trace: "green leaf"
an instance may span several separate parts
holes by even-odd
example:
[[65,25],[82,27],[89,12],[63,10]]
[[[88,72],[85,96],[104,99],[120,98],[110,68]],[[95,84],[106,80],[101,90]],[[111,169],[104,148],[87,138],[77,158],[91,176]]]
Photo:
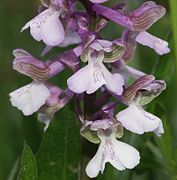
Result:
[[81,147],[79,131],[74,114],[70,111],[68,107],[67,106],[65,107],[59,111],[57,118],[53,120],[50,124],[49,128],[45,134],[44,135],[41,145],[37,154],[38,174],[39,180],[68,180],[73,179],[73,180],[77,179],[77,175],[78,173],[77,171],[80,158],[81,151]]
[[20,171],[18,176],[18,180],[37,180],[37,170],[36,161],[32,151],[31,150],[29,146],[25,143],[24,144],[24,148],[22,154],[21,160],[21,164]]

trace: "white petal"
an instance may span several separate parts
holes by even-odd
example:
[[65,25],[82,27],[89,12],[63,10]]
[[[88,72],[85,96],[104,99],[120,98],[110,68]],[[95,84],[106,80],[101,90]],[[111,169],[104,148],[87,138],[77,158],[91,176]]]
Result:
[[144,109],[137,105],[133,104],[131,104],[128,108],[120,112],[116,115],[116,117],[122,124],[125,128],[135,133],[139,134],[143,134],[144,132],[148,132],[157,130],[160,126],[161,125],[161,121],[159,118],[148,112],[144,111]]
[[30,84],[25,86],[18,89],[14,91],[9,94],[10,96],[10,100],[13,106],[17,107],[20,111],[21,109],[23,113],[25,115],[30,115],[37,111],[45,102],[50,95],[50,93],[47,87],[44,85],[42,84],[32,83]]
[[50,46],[56,46],[60,44],[64,39],[65,38],[65,34],[63,26],[60,21],[59,18],[59,12],[53,12],[55,13],[51,15],[51,16],[47,18],[46,22],[43,25],[42,23],[41,30],[41,36],[45,44],[49,45]]
[[50,46],[55,46],[60,44],[64,39],[64,30],[62,25],[59,19],[60,11],[56,11],[55,9],[51,8],[49,8],[41,13],[37,16],[31,20],[22,28],[21,32],[25,30],[29,27],[30,27],[30,32],[34,39],[38,41],[39,41],[43,40],[44,42],[45,43]]
[[[115,158],[111,161],[109,162],[119,170],[123,170],[127,168],[127,169],[131,169],[138,165],[140,161],[140,156],[138,151],[133,147],[127,144],[120,141],[114,140],[113,143],[114,150],[116,158]],[[125,168],[123,168],[119,165],[121,165]]]
[[86,92],[88,93],[86,94],[90,94],[93,93],[97,90],[103,85],[106,83],[103,75],[102,62],[93,62],[95,63],[89,62],[90,65],[91,63],[92,69],[92,73],[90,77],[89,83],[89,87]]
[[104,135],[104,133],[102,134],[98,134],[99,137],[101,141],[101,143],[96,154],[88,164],[86,168],[86,172],[89,177],[92,178],[97,177],[100,171],[103,173],[105,166],[106,163],[109,162],[117,169],[121,171],[126,169],[131,169],[138,165],[140,160],[140,156],[138,151],[133,147],[127,144],[116,140],[114,132],[109,136]]
[[91,73],[92,71],[90,66],[88,65],[79,70],[67,80],[67,83],[70,90],[76,93],[81,93],[87,90],[89,85],[89,79],[91,75]]
[[65,47],[72,44],[79,44],[81,41],[81,39],[77,32],[69,30],[65,32],[65,38],[63,42],[61,43],[60,43],[59,47]]
[[43,25],[46,21],[48,17],[49,16],[54,13],[52,9],[47,9],[41,13],[27,23],[22,27],[21,32],[22,32],[28,28],[30,27],[30,32],[34,39],[36,39],[38,41],[42,40],[41,33],[41,29],[42,23]]
[[162,122],[160,120],[160,123],[157,129],[154,130],[154,133],[158,136],[160,137],[164,132],[164,130]]
[[108,90],[109,90],[117,95],[121,95],[123,91],[124,80],[123,76],[117,73],[114,74],[110,73],[104,65],[102,65],[103,67],[104,75],[106,82],[106,84],[105,84]]
[[140,33],[139,34],[136,38],[136,41],[141,44],[149,47],[153,49],[160,55],[166,54],[170,52],[170,48],[169,50],[168,45],[169,45],[168,42],[165,41],[152,35],[145,31]]
[[22,32],[28,28],[30,27],[30,32],[32,36],[35,40],[40,41],[42,40],[40,32],[40,26],[38,22],[34,20],[36,19],[35,18],[33,19],[27,23],[26,22],[25,26],[22,27],[21,32]]
[[94,178],[94,177],[98,176],[98,175],[100,171],[103,172],[105,167],[105,162],[103,161],[102,154],[102,144],[100,144],[100,145],[97,152],[93,158],[91,159],[86,168],[86,173],[90,178]]
[[86,94],[90,94],[94,92],[100,87],[104,84],[105,84],[105,81],[101,71],[100,72],[100,68],[99,70],[100,64],[98,63],[94,63],[90,61],[89,61],[88,65],[84,67],[78,71],[72,76],[67,80],[68,87],[74,92],[77,93],[81,93],[85,91],[88,93]]

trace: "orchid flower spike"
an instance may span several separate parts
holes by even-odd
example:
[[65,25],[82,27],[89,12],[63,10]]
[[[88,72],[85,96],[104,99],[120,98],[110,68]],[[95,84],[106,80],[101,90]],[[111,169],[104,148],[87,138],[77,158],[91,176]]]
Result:
[[155,80],[153,76],[149,75],[145,75],[133,83],[130,87],[125,90],[123,94],[124,94],[125,100],[128,105],[128,108],[120,112],[116,115],[117,120],[120,121],[125,128],[133,132],[138,134],[142,134],[146,132],[150,132],[152,131],[157,135],[159,136],[164,133],[163,125],[161,120],[159,118],[143,109],[142,106],[150,102],[151,101],[163,91],[166,87],[166,85],[164,81],[160,80]]
[[133,147],[127,144],[120,141],[116,140],[116,133],[117,127],[116,129],[117,124],[111,120],[107,119],[101,119],[103,120],[98,120],[92,123],[90,127],[91,131],[96,131],[99,138],[101,142],[99,147],[95,156],[91,159],[86,168],[86,174],[91,178],[98,176],[99,172],[103,173],[103,172],[105,168],[105,164],[108,162],[117,169],[121,171],[127,169],[132,169],[139,164],[140,158],[139,152]]
[[89,94],[93,93],[97,90],[102,86],[105,85],[108,90],[118,95],[121,95],[123,91],[123,87],[124,83],[123,77],[119,74],[111,74],[103,64],[104,56],[103,52],[101,51],[97,54],[91,52],[94,52],[90,50],[88,53],[88,65],[79,70],[72,76],[67,80],[67,83],[70,90],[76,93],[82,93],[86,91],[87,94]]

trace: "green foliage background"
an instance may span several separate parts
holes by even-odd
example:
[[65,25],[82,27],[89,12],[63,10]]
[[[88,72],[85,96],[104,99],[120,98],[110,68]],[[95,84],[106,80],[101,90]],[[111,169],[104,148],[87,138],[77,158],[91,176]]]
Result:
[[[13,57],[11,52],[15,48],[23,48],[32,53],[34,56],[39,57],[44,44],[35,42],[27,32],[20,34],[20,29],[26,22],[37,14],[37,7],[39,2],[36,0],[1,0],[0,5],[0,104],[0,180],[11,180],[16,179],[19,164],[21,164],[20,171],[17,179],[28,180],[38,179],[45,180],[75,180],[77,175],[77,168],[81,152],[81,147],[79,133],[79,128],[74,116],[68,107],[59,112],[55,117],[48,131],[43,136],[42,125],[36,119],[36,114],[28,117],[23,116],[18,110],[10,105],[9,100],[8,93],[30,82],[30,79],[12,70],[12,63]],[[115,180],[119,179],[126,180],[169,180],[177,180],[177,97],[176,80],[177,74],[175,69],[177,60],[177,33],[177,0],[157,0],[155,1],[167,8],[167,14],[149,30],[153,34],[164,39],[169,41],[172,51],[170,54],[160,57],[152,50],[146,47],[138,46],[132,65],[149,74],[153,73],[158,79],[165,79],[168,86],[166,91],[161,94],[162,95],[147,106],[148,110],[159,116],[163,121],[165,129],[165,134],[159,139],[150,133],[143,136],[138,136],[125,131],[124,141],[131,144],[141,151],[141,163],[136,169],[129,171],[119,172],[108,165],[104,174],[99,176],[97,180]],[[120,35],[121,28],[110,22],[110,26],[105,29],[103,36],[109,39],[116,38]],[[143,2],[143,0],[125,0],[129,8],[133,9]],[[59,77],[52,80],[59,85],[64,86],[67,74],[62,74],[63,80]],[[119,0],[112,0],[108,3],[113,3]],[[23,149],[24,139],[26,142]],[[21,158],[22,150],[23,154]]]

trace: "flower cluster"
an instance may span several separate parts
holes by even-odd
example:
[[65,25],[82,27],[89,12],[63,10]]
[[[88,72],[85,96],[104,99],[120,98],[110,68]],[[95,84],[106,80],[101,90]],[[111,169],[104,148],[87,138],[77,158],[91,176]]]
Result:
[[[41,0],[41,4],[38,15],[27,23],[22,29],[22,32],[30,27],[30,34],[35,40],[44,42],[46,46],[42,53],[42,57],[49,52],[52,48],[57,46],[61,48],[71,45],[75,45],[75,47],[61,53],[52,57],[46,61],[39,60],[23,49],[17,49],[13,51],[14,59],[13,64],[13,68],[24,75],[28,76],[32,79],[31,83],[10,93],[10,100],[13,105],[23,112],[24,115],[30,115],[36,112],[38,113],[38,119],[46,125],[44,130],[46,130],[54,114],[62,108],[74,97],[76,102],[75,112],[81,124],[80,134],[92,143],[100,143],[97,153],[89,163],[86,168],[87,175],[91,178],[96,177],[100,171],[103,173],[106,163],[109,162],[118,170],[132,169],[139,164],[140,158],[139,152],[133,147],[116,139],[123,137],[123,128],[140,135],[146,132],[153,132],[158,136],[164,133],[162,121],[154,115],[144,110],[143,106],[149,103],[163,91],[166,87],[166,83],[162,80],[156,80],[153,75],[148,75],[128,65],[134,55],[137,43],[150,47],[159,55],[163,55],[170,52],[167,42],[156,37],[147,32],[150,27],[165,14],[165,9],[161,6],[149,0],[134,11],[127,11],[124,4],[117,4],[113,7],[107,7],[100,4],[108,0]],[[121,37],[113,40],[107,40],[102,37],[100,33],[103,28],[107,25],[110,20],[124,28]],[[67,86],[64,90],[50,83],[49,79],[59,74],[68,68],[73,74],[67,80]],[[124,110],[117,112],[117,106],[118,102],[128,106]],[[83,3],[84,10],[77,10],[78,3]],[[134,80],[130,83],[129,78]]]

